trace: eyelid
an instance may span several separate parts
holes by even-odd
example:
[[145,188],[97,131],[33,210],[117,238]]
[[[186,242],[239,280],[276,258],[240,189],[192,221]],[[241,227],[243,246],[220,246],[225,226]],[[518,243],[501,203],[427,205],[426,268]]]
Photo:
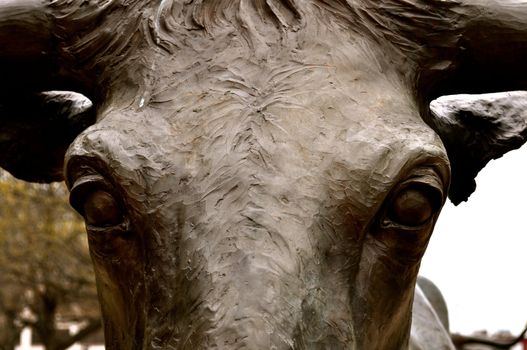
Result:
[[393,200],[399,193],[409,187],[416,186],[420,186],[424,188],[431,189],[439,195],[440,203],[438,203],[440,207],[445,202],[446,198],[445,193],[446,189],[442,179],[435,169],[431,168],[419,168],[414,171],[410,177],[403,181],[395,187],[389,197],[389,202]]
[[433,187],[439,191],[444,198],[445,187],[441,177],[439,173],[434,168],[424,167],[423,168],[419,168],[414,171],[411,176],[404,181],[398,186],[396,190],[400,191],[406,184],[412,184],[419,183]]

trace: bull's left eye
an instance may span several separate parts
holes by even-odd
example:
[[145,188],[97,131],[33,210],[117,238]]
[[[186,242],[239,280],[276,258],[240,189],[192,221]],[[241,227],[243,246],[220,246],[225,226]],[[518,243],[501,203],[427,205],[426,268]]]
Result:
[[433,167],[419,167],[401,175],[407,175],[406,179],[392,187],[388,194],[379,214],[379,220],[372,227],[372,234],[376,241],[383,250],[382,254],[393,259],[393,261],[402,266],[414,265],[419,263],[424,253],[432,232],[433,227],[445,200],[447,173]]
[[387,211],[387,218],[391,221],[398,224],[409,227],[416,227],[426,224],[439,210],[442,203],[441,194],[433,187],[420,184],[418,185],[411,185],[399,191],[392,200]]
[[439,212],[444,202],[444,194],[445,188],[444,181],[437,170],[431,168],[426,167],[414,169],[411,176],[405,181],[396,186],[389,196],[384,208],[383,213],[382,226],[386,228],[390,227],[409,230],[424,228],[428,223],[432,222]]

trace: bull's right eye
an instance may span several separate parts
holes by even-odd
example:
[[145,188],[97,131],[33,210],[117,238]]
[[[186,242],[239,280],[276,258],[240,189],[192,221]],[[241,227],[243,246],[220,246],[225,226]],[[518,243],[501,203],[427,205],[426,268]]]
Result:
[[112,195],[107,192],[100,190],[98,190],[88,195],[84,203],[83,208],[84,217],[87,225],[102,227],[114,226],[122,222],[123,218],[121,210],[117,202]]
[[85,166],[79,166],[73,171],[70,180],[73,184],[70,189],[70,204],[78,213],[84,217],[90,252],[93,259],[97,262],[98,266],[106,266],[108,273],[115,273],[125,275],[136,272],[140,259],[139,244],[131,223],[128,208],[125,204],[123,190],[91,167]]
[[86,225],[93,229],[103,229],[117,226],[126,221],[123,208],[120,201],[114,195],[110,185],[100,176],[96,175],[87,176],[76,181],[71,190],[70,197],[70,204],[84,217]]

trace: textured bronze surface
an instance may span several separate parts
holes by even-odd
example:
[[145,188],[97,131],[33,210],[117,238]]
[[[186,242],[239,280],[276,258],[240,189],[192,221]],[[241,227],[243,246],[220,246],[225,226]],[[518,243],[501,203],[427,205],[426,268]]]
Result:
[[[108,349],[360,349],[452,349],[448,335],[421,289],[414,291],[419,265],[441,207],[448,194],[456,203],[466,199],[475,188],[474,176],[490,160],[524,143],[526,131],[522,101],[526,93],[474,96],[469,104],[456,99],[428,104],[440,95],[518,90],[527,87],[527,2],[478,0],[457,1],[423,0],[180,0],[2,0],[0,8],[0,165],[27,181],[65,180],[72,190],[71,203],[84,215],[97,278]],[[41,93],[54,90],[76,91],[90,98],[94,106],[80,103],[78,98],[64,93]]]

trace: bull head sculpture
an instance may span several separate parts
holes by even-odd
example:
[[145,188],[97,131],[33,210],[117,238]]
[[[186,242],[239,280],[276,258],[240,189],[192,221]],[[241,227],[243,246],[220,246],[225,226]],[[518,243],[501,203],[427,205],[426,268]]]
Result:
[[[438,99],[430,113],[429,103],[440,95],[514,90],[527,87],[523,66],[527,59],[527,2],[411,0],[195,0],[1,0],[0,5],[0,148],[0,165],[22,179],[45,182],[65,179],[71,191],[71,204],[84,216],[96,273],[108,349],[400,349],[408,347],[416,277],[422,256],[447,193],[455,203],[466,199],[474,189],[474,177],[486,162],[525,142],[525,121],[521,105],[512,105],[513,97],[525,99],[525,94],[479,96],[470,106]],[[67,97],[39,93],[54,90],[78,91],[93,100],[93,108],[82,108]],[[424,298],[417,292],[416,318],[428,318]],[[430,348],[450,348],[449,341],[439,342]]]

